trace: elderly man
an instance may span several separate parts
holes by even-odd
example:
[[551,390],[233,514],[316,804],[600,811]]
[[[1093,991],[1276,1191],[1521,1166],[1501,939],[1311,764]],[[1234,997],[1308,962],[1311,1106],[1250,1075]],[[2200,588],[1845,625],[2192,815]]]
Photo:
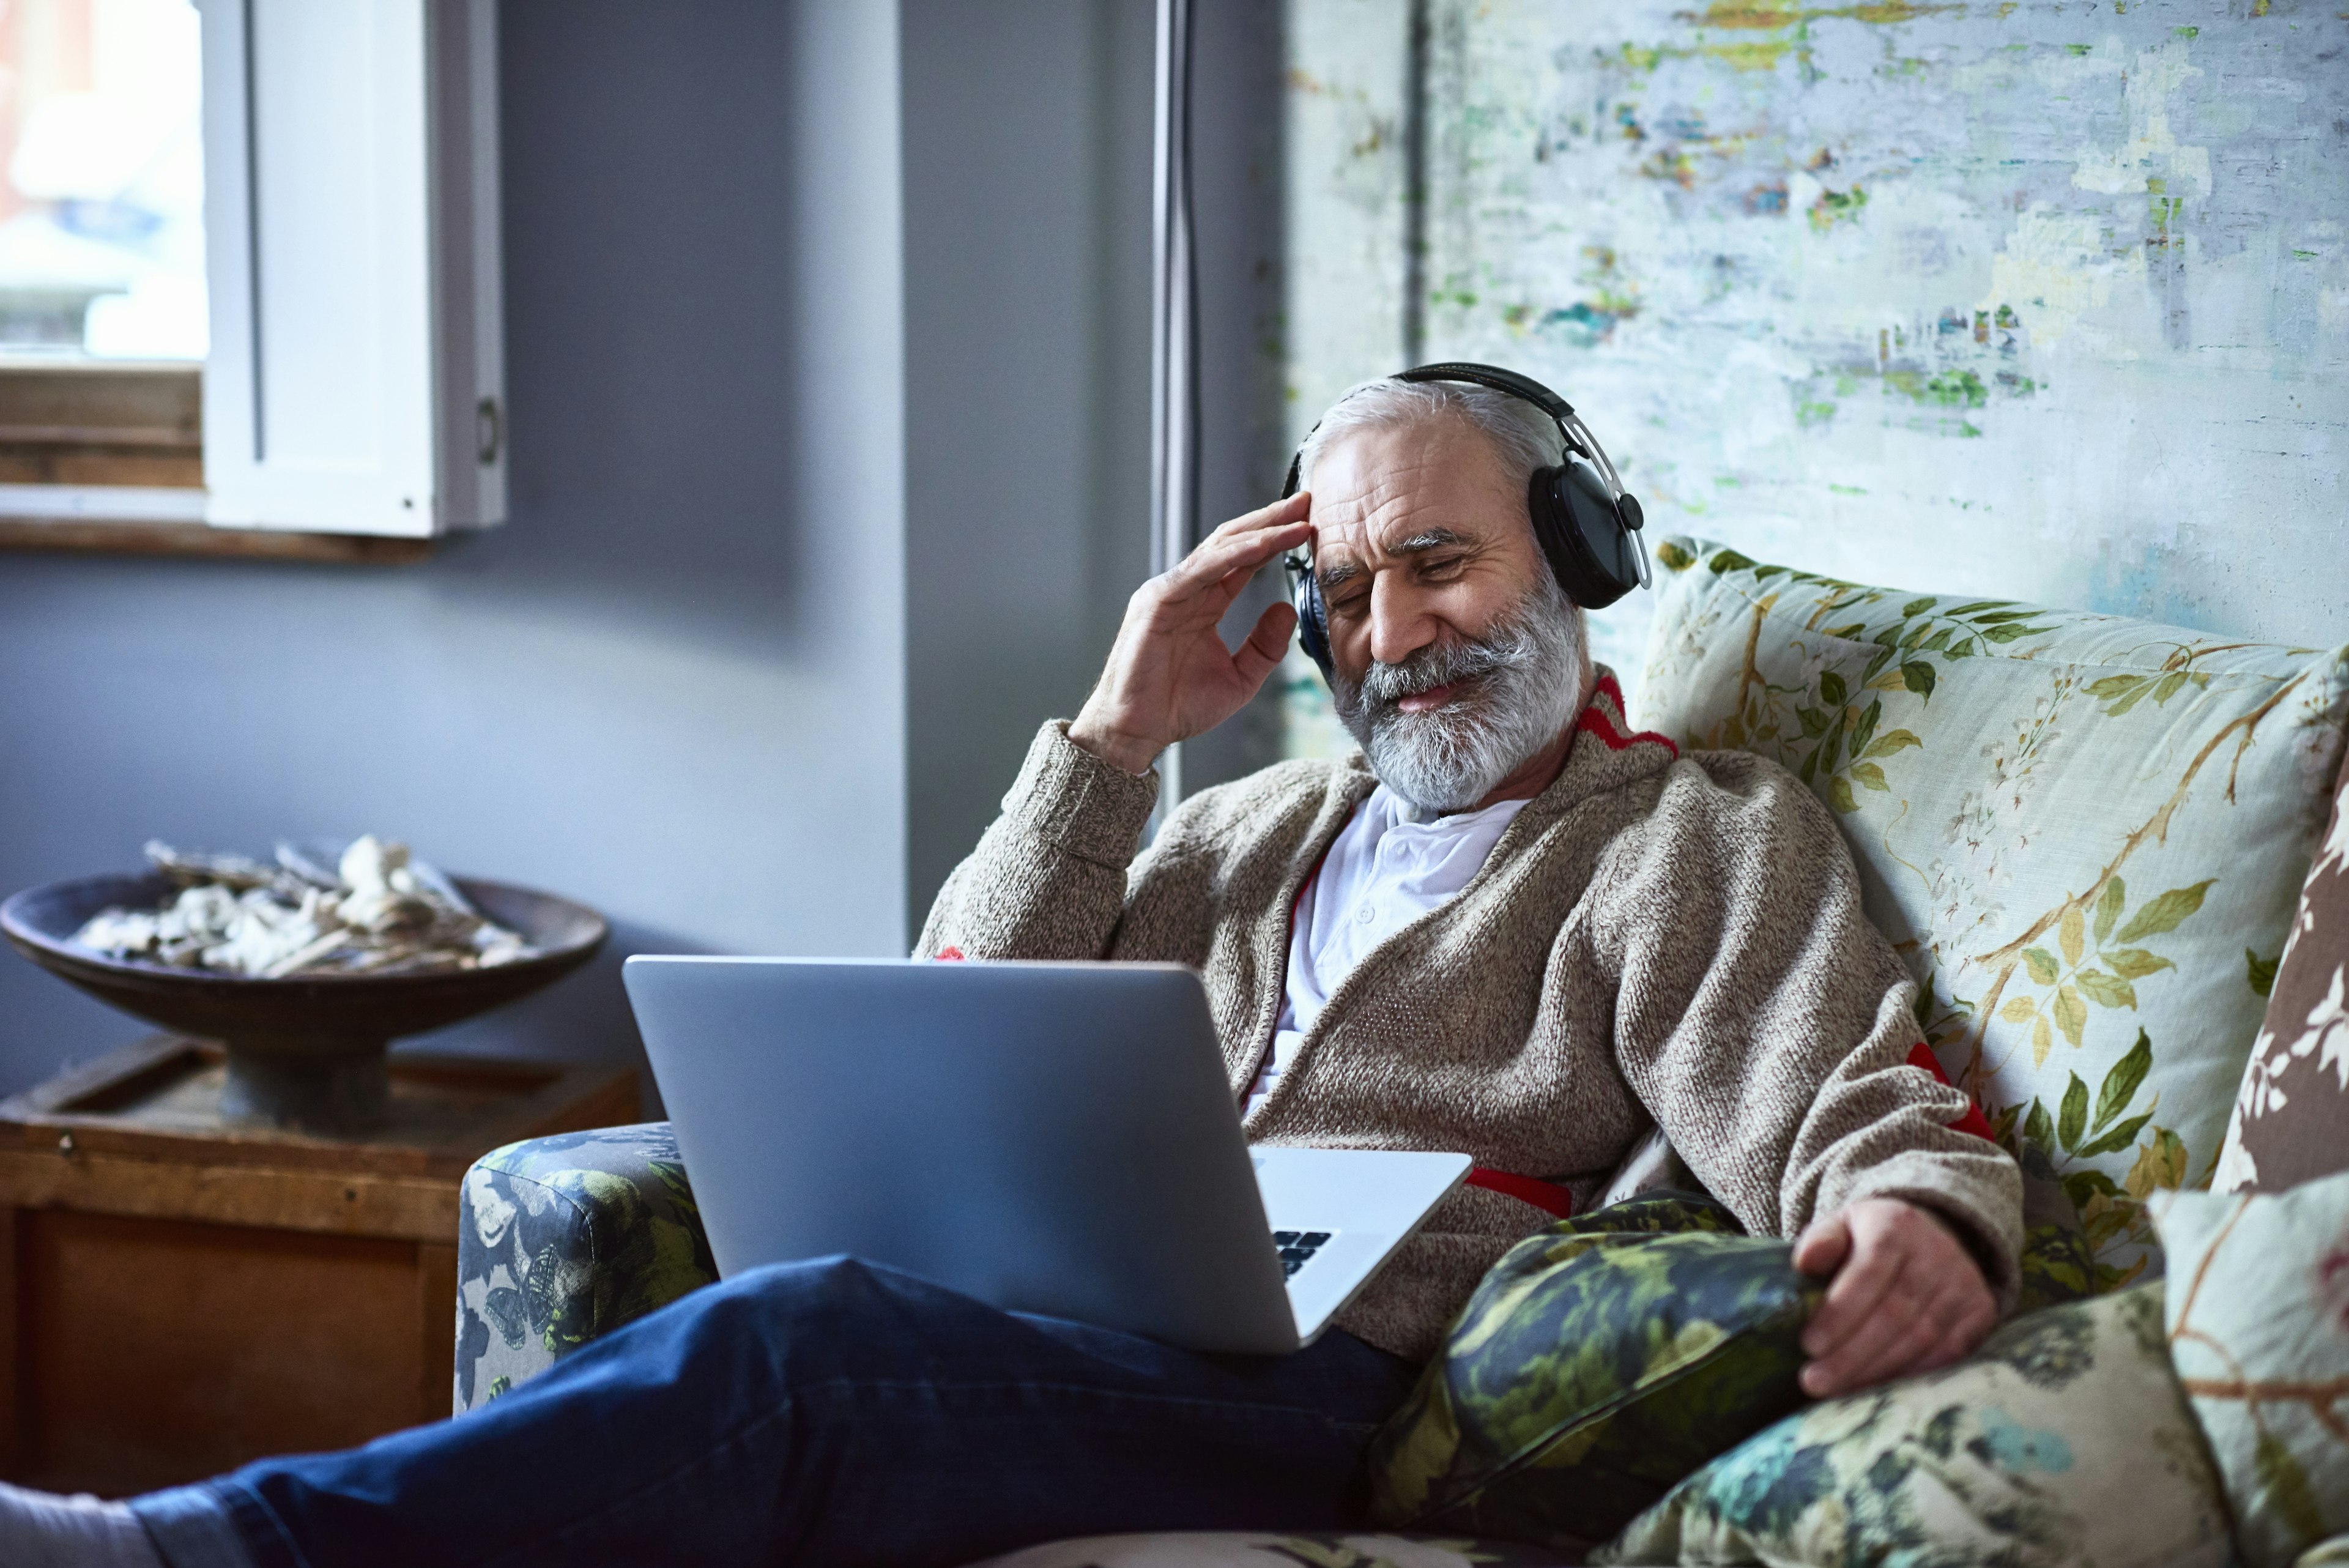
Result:
[[[1326,1526],[1348,1521],[1361,1448],[1499,1253],[1567,1207],[1598,1199],[1634,1145],[1660,1127],[1696,1176],[1755,1232],[1798,1234],[1797,1265],[1833,1281],[1806,1335],[1805,1388],[1823,1396],[1948,1362],[1972,1348],[2014,1291],[2019,1176],[1993,1144],[1958,1129],[1967,1101],[1912,1059],[1911,981],[1861,914],[1856,876],[1830,817],[1783,769],[1743,753],[1682,753],[1664,737],[1634,732],[1528,523],[1527,477],[1558,460],[1558,430],[1520,400],[1478,388],[1390,380],[1355,389],[1323,420],[1299,456],[1304,492],[1229,524],[1133,597],[1103,676],[1075,721],[1044,727],[994,825],[940,894],[920,944],[932,957],[1173,960],[1202,971],[1250,1137],[1313,1145],[1464,1150],[1499,1177],[1453,1196],[1324,1339],[1291,1357],[1204,1357],[1087,1326],[1011,1315],[892,1272],[839,1259],[757,1271],[698,1293],[580,1353],[486,1409],[346,1454],[264,1462],[207,1484],[111,1505],[0,1489],[0,1562],[198,1565],[735,1561],[943,1564],[1050,1537],[1132,1528]],[[1138,857],[1161,750],[1236,712],[1283,658],[1295,612],[1276,606],[1233,652],[1216,628],[1257,570],[1296,549],[1311,550],[1338,710],[1363,753],[1340,763],[1290,762],[1187,801]]]
[[[2019,1203],[2013,1167],[1992,1145],[1950,1128],[1969,1105],[1913,1064],[1912,982],[1861,913],[1856,875],[1828,813],[1783,768],[1739,752],[1684,755],[1665,737],[1629,732],[1619,688],[1588,658],[1582,611],[1568,600],[1527,524],[1526,478],[1558,459],[1557,429],[1524,400],[1481,388],[1391,380],[1355,389],[1319,423],[1299,456],[1307,492],[1224,525],[1175,569],[1136,592],[1102,680],[1073,723],[1045,726],[997,823],[942,890],[922,940],[974,957],[1165,959],[1203,971],[1252,1139],[1313,1145],[1466,1150],[1484,1167],[1549,1179],[1587,1205],[1648,1127],[1661,1124],[1694,1173],[1754,1231],[1805,1234],[1802,1266],[1839,1276],[1813,1330],[1808,1390],[1824,1395],[1955,1358],[1992,1324],[1992,1289],[2009,1285]],[[1343,763],[1288,763],[1190,800],[1129,870],[1155,790],[1145,771],[1163,748],[1228,718],[1281,659],[1296,619],[1289,606],[1269,607],[1236,654],[1224,649],[1217,622],[1261,565],[1309,542],[1325,612],[1336,707],[1364,755]],[[1550,1218],[1523,1198],[1474,1189],[1454,1196],[1340,1322],[1365,1341],[1423,1357],[1499,1253]]]

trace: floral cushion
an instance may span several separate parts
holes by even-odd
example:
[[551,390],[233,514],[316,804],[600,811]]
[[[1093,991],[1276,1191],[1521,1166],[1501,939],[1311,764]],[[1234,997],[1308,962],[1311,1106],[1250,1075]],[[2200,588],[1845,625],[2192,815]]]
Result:
[[2167,1321],[2171,1357],[2210,1444],[2233,1509],[2239,1546],[2250,1568],[2283,1568],[2326,1537],[2349,1530],[2349,1171],[2275,1194],[2178,1194],[2158,1211],[2171,1265],[2167,1282]]
[[1787,1241],[1742,1235],[1733,1217],[1710,1199],[1667,1193],[1642,1197],[1559,1223],[1516,1244],[1485,1278],[1412,1396],[1374,1438],[1368,1455],[1374,1520],[1390,1525],[1539,1541],[1567,1552],[1609,1534],[1682,1476],[1802,1404],[1800,1335],[1820,1288],[1794,1269]]
[[1783,762],[1839,815],[1860,867],[1869,916],[1893,940],[1920,984],[1918,1025],[1955,1080],[1974,1094],[2010,1148],[2035,1150],[2083,1213],[2103,1289],[2135,1278],[2158,1251],[2143,1202],[2155,1189],[2207,1184],[2263,1007],[2264,974],[2282,949],[2302,878],[2319,837],[2349,711],[2349,649],[2320,653],[2009,601],[1869,587],[1754,562],[1717,544],[1661,541],[1658,601],[1639,722],[1699,747],[1745,748]]
[[1595,1563],[1903,1563],[1917,1568],[2216,1568],[2232,1560],[2220,1482],[2166,1354],[2160,1287],[2154,1283],[2031,1314],[2004,1325],[1969,1360],[1945,1370],[1818,1405],[1780,1422],[1690,1477],[1589,1557]]
[[1316,1532],[1202,1532],[1080,1538],[1033,1547],[988,1560],[971,1568],[1566,1568],[1559,1555],[1538,1548],[1504,1542],[1365,1533]]
[[668,1123],[605,1128],[532,1139],[494,1150],[469,1169],[460,1194],[455,1410],[471,1409],[550,1366],[562,1356],[718,1277]]
[[2349,1168],[2349,763],[2345,763],[2335,794],[2328,834],[2302,889],[2296,918],[2273,975],[2266,1016],[2242,1081],[2213,1185],[2221,1191],[2252,1189],[2273,1190]]

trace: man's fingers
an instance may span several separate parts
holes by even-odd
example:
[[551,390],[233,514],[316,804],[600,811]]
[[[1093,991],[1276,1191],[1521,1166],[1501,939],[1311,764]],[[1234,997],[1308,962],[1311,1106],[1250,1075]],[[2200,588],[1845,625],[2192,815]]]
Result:
[[1186,559],[1194,558],[1204,550],[1239,540],[1255,538],[1268,532],[1288,530],[1305,521],[1309,513],[1310,494],[1303,493],[1225,522],[1202,539]]
[[1258,529],[1211,536],[1167,574],[1167,587],[1176,594],[1189,594],[1219,583],[1236,572],[1251,572],[1278,554],[1303,543],[1311,531],[1300,519]]
[[1896,1277],[1882,1288],[1872,1291],[1865,1310],[1826,1322],[1826,1333],[1820,1332],[1826,1314],[1825,1307],[1804,1334],[1804,1349],[1815,1359],[1844,1369],[1866,1366],[1880,1348],[1909,1330],[1920,1304],[1913,1282]]
[[[1306,522],[1311,494],[1302,492],[1221,524],[1168,573],[1164,580],[1171,597],[1188,597],[1210,587],[1226,587],[1236,597],[1238,587],[1274,556],[1306,544],[1312,531]],[[1241,582],[1236,587],[1229,580],[1237,576]]]
[[1997,1314],[1994,1302],[1984,1293],[1977,1293],[1972,1301],[1965,1304],[1944,1330],[1940,1339],[1911,1370],[1918,1372],[1930,1371],[1955,1363],[1971,1353],[1994,1325]]
[[1311,498],[1310,492],[1301,491],[1296,494],[1275,502],[1222,524],[1207,536],[1209,540],[1238,535],[1264,527],[1302,520],[1309,514]]
[[1946,1288],[1919,1303],[1912,1314],[1911,1329],[1855,1369],[1852,1387],[1930,1371],[1961,1357],[1986,1332],[1996,1313],[1982,1292]]
[[1831,1355],[1849,1336],[1864,1325],[1901,1272],[1905,1259],[1899,1248],[1879,1243],[1864,1247],[1855,1245],[1841,1267],[1837,1271],[1821,1304],[1803,1335],[1803,1349],[1815,1357]]
[[1801,1373],[1801,1386],[1814,1397],[1824,1397],[1948,1364],[1971,1351],[1996,1321],[1996,1304],[1980,1272],[1950,1229],[1929,1211],[1898,1199],[1865,1199],[1853,1205],[1840,1228],[1816,1221],[1798,1241],[1794,1261],[1808,1273],[1832,1269],[1831,1284],[1801,1340],[1809,1363]]
[[1937,1348],[1936,1355],[1945,1354],[1950,1363],[1963,1359],[1979,1350],[1999,1324],[1999,1311],[1994,1300],[1986,1295],[1951,1329],[1942,1345]]
[[1797,1240],[1792,1261],[1799,1272],[1816,1277],[1831,1276],[1843,1262],[1852,1241],[1848,1219],[1840,1212],[1813,1221]]
[[1226,574],[1218,587],[1230,593],[1236,598],[1247,586],[1260,568],[1256,566],[1242,566]]
[[1225,524],[1180,562],[1134,589],[1101,678],[1069,730],[1072,742],[1130,773],[1141,774],[1160,748],[1226,717],[1234,676],[1243,677],[1254,691],[1280,656],[1289,628],[1265,617],[1238,652],[1227,651],[1218,632],[1220,623],[1255,573],[1275,554],[1309,544],[1310,496],[1299,493]]
[[1931,1357],[1940,1351],[1967,1312],[1960,1292],[1931,1290],[1913,1266],[1880,1302],[1869,1319],[1830,1355],[1806,1367],[1804,1386],[1816,1394],[1847,1392],[1926,1369]]
[[1829,1397],[1867,1387],[1902,1375],[1920,1360],[1939,1340],[1939,1327],[1922,1313],[1920,1303],[1907,1303],[1897,1317],[1882,1313],[1834,1355],[1806,1366],[1802,1380],[1806,1391],[1817,1397]]
[[1235,669],[1254,691],[1283,659],[1296,622],[1296,611],[1285,602],[1268,606],[1233,657]]
[[1847,1361],[1855,1386],[1896,1376],[1928,1352],[1940,1339],[1943,1326],[1933,1299],[1898,1290],[1889,1295],[1870,1325],[1882,1324],[1882,1330],[1872,1337],[1857,1333],[1847,1345]]
[[1955,1362],[1972,1351],[1996,1323],[1995,1301],[1976,1281],[1948,1282],[1934,1290],[1924,1283],[1936,1272],[1927,1264],[1912,1261],[1892,1290],[1884,1296],[1868,1321],[1832,1352],[1806,1367],[1801,1383],[1816,1397],[1854,1390],[1899,1377],[1929,1372]]

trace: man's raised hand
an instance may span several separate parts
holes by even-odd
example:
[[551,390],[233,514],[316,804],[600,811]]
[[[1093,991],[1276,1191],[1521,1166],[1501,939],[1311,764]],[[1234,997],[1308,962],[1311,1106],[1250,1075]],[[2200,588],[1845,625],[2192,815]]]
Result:
[[1258,568],[1277,556],[1308,541],[1309,494],[1300,493],[1223,524],[1171,570],[1146,582],[1133,595],[1103,672],[1069,732],[1071,742],[1128,773],[1142,774],[1166,745],[1212,729],[1250,700],[1282,658],[1295,623],[1295,610],[1286,602],[1268,607],[1237,651],[1225,648],[1217,625]]
[[1801,1272],[1832,1278],[1824,1300],[1801,1337],[1807,1363],[1799,1376],[1802,1388],[1814,1398],[1831,1397],[1899,1376],[1933,1370],[1970,1353],[1997,1322],[1996,1302],[1977,1264],[1947,1226],[1928,1210],[1895,1198],[1865,1199],[1809,1224],[1797,1240],[1792,1260]]

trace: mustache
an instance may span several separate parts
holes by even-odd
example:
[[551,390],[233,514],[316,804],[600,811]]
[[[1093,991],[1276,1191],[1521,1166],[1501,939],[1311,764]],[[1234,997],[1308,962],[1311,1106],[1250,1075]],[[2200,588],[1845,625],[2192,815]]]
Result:
[[1387,710],[1401,701],[1443,686],[1474,681],[1523,661],[1526,656],[1521,628],[1510,625],[1481,639],[1433,643],[1394,663],[1373,662],[1353,686],[1353,703],[1373,710]]

